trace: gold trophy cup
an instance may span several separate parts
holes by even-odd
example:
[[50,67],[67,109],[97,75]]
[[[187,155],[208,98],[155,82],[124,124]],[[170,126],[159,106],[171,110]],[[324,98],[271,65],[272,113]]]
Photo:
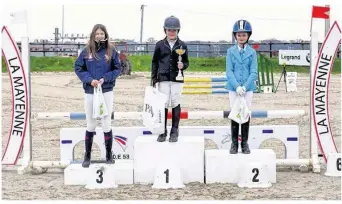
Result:
[[[182,47],[181,45],[180,49],[177,49],[175,50],[176,52],[179,56],[178,57],[178,62],[176,63],[182,63],[182,59],[181,55],[182,55],[184,54],[186,50],[182,48]],[[178,75],[176,78],[177,82],[179,80],[183,80],[184,78],[181,73],[181,70],[179,70]]]

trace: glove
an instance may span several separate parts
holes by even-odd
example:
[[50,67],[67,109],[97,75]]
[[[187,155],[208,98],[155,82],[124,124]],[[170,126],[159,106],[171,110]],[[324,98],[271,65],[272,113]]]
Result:
[[238,86],[236,90],[237,94],[240,96],[244,96],[245,92],[246,92],[246,88],[243,86]]
[[154,88],[157,82],[158,82],[157,79],[152,79],[152,85]]

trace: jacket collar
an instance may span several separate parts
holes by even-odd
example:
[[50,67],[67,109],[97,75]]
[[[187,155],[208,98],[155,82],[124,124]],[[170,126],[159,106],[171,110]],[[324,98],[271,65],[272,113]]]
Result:
[[171,49],[167,40],[167,37],[166,37],[162,40],[164,41],[164,45],[170,49],[171,51],[171,52],[180,47],[180,40],[178,36],[177,39],[172,49]]
[[240,51],[238,46],[237,43],[234,47],[233,54],[239,61],[239,62],[243,63],[241,62],[243,61],[247,58],[253,54],[253,51],[251,47],[247,44],[245,45],[243,57],[241,59]]

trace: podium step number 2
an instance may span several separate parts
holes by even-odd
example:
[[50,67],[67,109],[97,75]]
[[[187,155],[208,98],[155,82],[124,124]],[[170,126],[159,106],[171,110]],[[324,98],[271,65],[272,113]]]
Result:
[[183,181],[181,177],[181,173],[179,165],[165,164],[166,163],[158,165],[156,169],[154,182],[152,188],[166,189],[171,188],[181,188],[185,187]]
[[266,165],[263,164],[259,162],[252,162],[245,165],[241,165],[243,166],[242,173],[243,173],[240,178],[240,182],[238,184],[239,187],[244,188],[242,187],[253,188],[266,188],[271,187],[272,184],[270,183],[269,179]]
[[112,188],[116,188],[117,186],[115,179],[115,174],[114,165],[110,164],[111,165],[103,164],[95,164],[90,166],[89,176],[88,176],[87,180],[87,184],[84,188],[91,189],[95,189]]

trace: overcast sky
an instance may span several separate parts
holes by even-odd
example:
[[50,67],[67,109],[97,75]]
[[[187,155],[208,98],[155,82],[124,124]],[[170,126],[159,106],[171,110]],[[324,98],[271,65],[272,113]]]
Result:
[[[251,23],[253,28],[253,34],[251,39],[258,40],[271,38],[275,38],[283,40],[300,39],[310,40],[310,34],[309,32],[311,15],[312,3],[303,2],[294,6],[293,2],[286,4],[283,3],[290,1],[279,1],[284,4],[262,4],[256,1],[252,4],[237,4],[238,0],[235,4],[223,5],[212,4],[198,5],[184,4],[178,5],[146,4],[144,15],[144,25],[143,40],[152,37],[159,39],[163,38],[164,34],[162,26],[165,18],[170,15],[174,15],[180,18],[182,27],[180,34],[181,39],[188,41],[193,40],[213,41],[224,40],[230,41],[233,23],[240,18],[248,19]],[[64,12],[65,23],[64,24],[64,33],[71,34],[89,34],[94,24],[101,23],[107,27],[109,34],[112,38],[118,38],[133,39],[139,42],[140,36],[140,4],[130,4],[70,5],[66,4]],[[19,6],[5,6],[1,12],[2,20],[8,24],[9,13],[27,8],[30,37],[30,41],[37,38],[46,39],[53,39],[54,27],[59,27],[62,33],[62,4],[48,5],[38,4],[32,5],[22,4]],[[331,22],[342,19],[342,14],[340,5],[336,4],[331,4]],[[9,27],[16,40],[20,40],[20,35],[24,29],[22,25],[9,25]],[[324,33],[324,20],[319,19],[314,22],[315,29],[319,30],[319,39],[322,40]],[[323,3],[314,5],[325,5]]]

